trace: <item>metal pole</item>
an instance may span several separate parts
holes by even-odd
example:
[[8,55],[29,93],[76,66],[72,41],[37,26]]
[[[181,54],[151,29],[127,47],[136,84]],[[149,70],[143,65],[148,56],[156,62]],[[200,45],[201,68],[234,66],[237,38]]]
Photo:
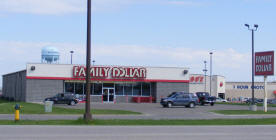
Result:
[[255,59],[254,54],[254,31],[257,31],[258,25],[256,24],[254,24],[254,28],[250,28],[250,25],[249,24],[245,24],[245,25],[248,29],[249,30],[252,32],[252,87],[251,85],[252,91],[252,100],[250,108],[251,111],[257,111],[257,107],[255,103],[254,92],[255,88],[254,81],[254,77],[255,73],[253,72],[255,72],[254,67],[254,57]]
[[95,60],[91,61],[93,62],[93,66],[94,66]]
[[205,67],[204,65],[204,69],[203,72],[204,70],[204,75],[205,83],[204,92],[206,92],[206,74],[207,70],[206,65],[207,61],[204,61]]
[[72,52],[71,54],[71,65],[72,63]]
[[252,105],[256,104],[255,103],[254,94],[254,88],[255,90],[254,86],[255,88],[254,83],[254,31],[252,28]]
[[87,3],[87,49],[86,66],[86,99],[85,110],[84,119],[87,121],[92,120],[92,116],[90,110],[90,69],[91,53],[91,0],[88,0]]
[[264,79],[264,97],[263,106],[264,112],[267,112],[267,77],[265,74]]
[[210,52],[210,97],[212,94],[212,54],[214,53]]
[[72,59],[74,51],[70,51],[71,55],[71,65],[72,63]]

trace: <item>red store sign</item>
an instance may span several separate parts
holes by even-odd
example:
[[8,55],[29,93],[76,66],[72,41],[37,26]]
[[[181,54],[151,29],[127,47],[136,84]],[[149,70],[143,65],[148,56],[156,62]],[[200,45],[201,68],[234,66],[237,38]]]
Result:
[[260,75],[258,76],[262,75],[264,76],[265,75],[274,75],[274,51],[269,51],[267,52],[256,52],[255,55],[255,75]]
[[190,83],[203,83],[204,76],[190,76]]
[[[91,67],[90,74],[91,77],[98,78],[146,78],[146,68],[139,68],[121,67]],[[76,78],[82,78],[86,76],[86,67],[82,66],[74,66],[73,69],[73,77]]]

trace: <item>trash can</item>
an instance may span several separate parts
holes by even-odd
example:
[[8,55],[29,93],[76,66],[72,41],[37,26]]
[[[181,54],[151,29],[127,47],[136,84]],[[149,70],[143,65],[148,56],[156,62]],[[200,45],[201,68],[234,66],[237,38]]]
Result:
[[45,101],[45,112],[52,112],[52,109],[53,101]]

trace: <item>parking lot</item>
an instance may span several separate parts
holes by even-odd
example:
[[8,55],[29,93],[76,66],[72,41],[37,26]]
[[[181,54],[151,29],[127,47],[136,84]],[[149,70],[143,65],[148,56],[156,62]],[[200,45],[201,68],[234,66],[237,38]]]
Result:
[[[94,118],[103,119],[212,119],[235,118],[269,118],[276,117],[276,115],[227,115],[217,114],[209,111],[216,110],[248,110],[249,108],[248,106],[232,105],[216,104],[213,106],[208,105],[202,106],[197,106],[194,108],[176,107],[168,108],[164,108],[158,103],[143,103],[139,104],[135,103],[118,103],[114,104],[108,103],[92,103],[91,106],[92,109],[105,109],[122,110],[126,110],[144,113],[141,115],[94,115]],[[62,105],[55,105],[57,106],[69,108],[76,108],[81,109],[85,108],[85,104],[81,103],[74,106]],[[268,108],[268,110],[276,110],[276,108]],[[258,110],[262,110],[262,107],[258,107]]]

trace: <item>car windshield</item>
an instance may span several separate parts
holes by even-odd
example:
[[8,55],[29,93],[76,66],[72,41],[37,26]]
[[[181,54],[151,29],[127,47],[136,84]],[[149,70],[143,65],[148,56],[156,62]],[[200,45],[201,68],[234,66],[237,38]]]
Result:
[[205,92],[200,92],[196,93],[198,96],[209,96],[209,93]]
[[178,92],[174,92],[167,96],[168,97],[172,97],[172,98],[176,96],[177,94],[176,93]]

